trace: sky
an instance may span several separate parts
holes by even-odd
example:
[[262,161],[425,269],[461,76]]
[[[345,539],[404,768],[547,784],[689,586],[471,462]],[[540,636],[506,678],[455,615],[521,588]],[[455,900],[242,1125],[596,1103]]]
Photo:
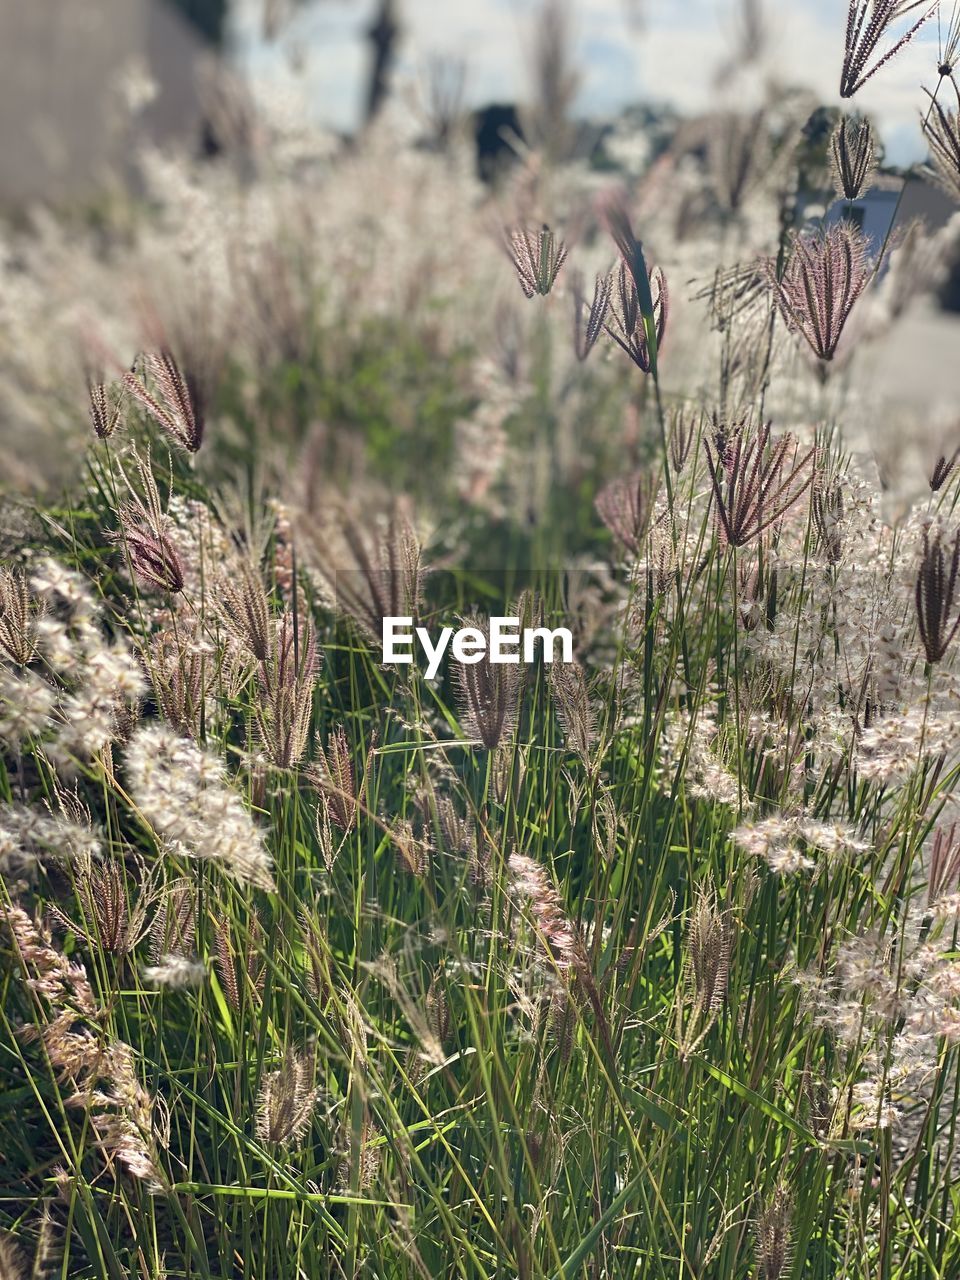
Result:
[[[636,102],[664,102],[687,112],[704,112],[720,104],[714,79],[717,66],[733,51],[738,0],[569,0],[576,54],[582,75],[577,113],[600,118]],[[522,102],[527,87],[531,26],[539,0],[397,0],[404,34],[398,70],[401,81],[414,82],[434,56],[451,56],[465,60],[467,106],[497,101]],[[375,7],[374,0],[308,0],[277,44],[267,47],[259,37],[258,0],[243,0],[235,25],[236,50],[242,63],[268,84],[290,85],[289,51],[295,48],[303,66],[303,87],[311,110],[319,121],[347,130],[358,122],[367,65],[366,30]],[[813,89],[823,102],[839,104],[838,88],[848,0],[763,0],[771,31],[768,64],[780,81]],[[932,89],[937,82],[938,20],[934,17],[914,40],[856,95],[856,108],[870,113],[881,129],[889,162],[905,164],[925,156],[919,121],[925,99],[921,85]],[[960,0],[941,0],[943,37],[951,14],[960,11]]]

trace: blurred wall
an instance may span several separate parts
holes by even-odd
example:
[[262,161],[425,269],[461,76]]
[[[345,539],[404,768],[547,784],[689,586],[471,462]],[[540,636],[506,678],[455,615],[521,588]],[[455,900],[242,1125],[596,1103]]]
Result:
[[[61,203],[93,197],[111,172],[125,171],[139,139],[163,140],[199,134],[201,115],[196,76],[205,47],[193,28],[163,0],[0,0],[0,207],[12,211],[38,199]],[[150,82],[157,95],[150,101]]]

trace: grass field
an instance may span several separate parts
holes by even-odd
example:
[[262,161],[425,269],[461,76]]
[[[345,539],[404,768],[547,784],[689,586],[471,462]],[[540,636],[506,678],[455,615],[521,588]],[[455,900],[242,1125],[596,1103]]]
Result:
[[[958,1275],[960,920],[957,429],[914,428],[930,485],[887,493],[847,442],[872,412],[855,389],[859,353],[881,334],[888,351],[911,296],[935,288],[957,229],[893,240],[878,261],[848,214],[875,163],[870,125],[771,100],[755,115],[718,115],[694,147],[683,131],[637,182],[606,182],[543,146],[484,190],[454,135],[432,150],[403,148],[385,125],[352,151],[305,161],[299,135],[247,169],[147,157],[144,200],[32,229],[5,270],[9,479],[0,538],[0,1278],[314,1280],[319,1277],[951,1280]],[[397,665],[381,661],[382,617],[482,630],[495,615],[573,632],[574,663]],[[843,76],[850,94],[916,15],[901,5],[860,29],[855,2]],[[926,122],[938,181],[960,194],[952,81],[944,72]],[[834,220],[805,222],[800,191],[841,200]],[[79,346],[52,319],[80,289]]]

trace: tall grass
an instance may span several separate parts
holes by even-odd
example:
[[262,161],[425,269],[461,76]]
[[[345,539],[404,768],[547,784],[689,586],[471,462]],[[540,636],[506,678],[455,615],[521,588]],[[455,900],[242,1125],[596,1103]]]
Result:
[[[8,1277],[498,1277],[939,1278],[960,1275],[957,1200],[960,1005],[957,672],[960,560],[953,445],[932,468],[931,490],[894,524],[842,438],[858,318],[877,301],[879,265],[850,221],[799,226],[796,136],[789,128],[754,145],[737,121],[743,163],[775,153],[766,251],[708,273],[710,380],[699,397],[668,382],[673,325],[666,271],[639,243],[625,195],[605,198],[595,231],[618,261],[587,298],[575,277],[572,350],[563,290],[572,265],[558,232],[519,223],[505,242],[535,319],[482,352],[468,390],[455,375],[466,345],[404,333],[395,298],[388,319],[281,312],[214,371],[189,344],[154,343],[123,377],[89,369],[92,435],[82,482],[62,504],[38,503],[0,577],[0,983],[0,1276]],[[506,614],[574,629],[577,663],[445,668],[438,677],[380,661],[379,622],[409,613],[431,626]],[[356,415],[369,457],[391,471],[390,379],[371,332],[420,357],[438,427],[400,477],[417,502],[354,470],[351,493],[336,496],[317,473],[349,474]],[[843,200],[853,200],[874,159],[868,124],[844,121],[830,147]],[[720,240],[749,249],[752,233],[739,199],[766,174],[725,174]],[[766,419],[804,381],[819,414],[785,432]],[[318,445],[309,420],[315,398],[347,415]],[[867,75],[884,25],[845,80]]]

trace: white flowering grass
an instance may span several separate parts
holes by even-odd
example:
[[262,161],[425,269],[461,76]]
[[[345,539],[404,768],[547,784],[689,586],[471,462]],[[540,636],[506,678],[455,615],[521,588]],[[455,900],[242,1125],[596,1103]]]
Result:
[[[145,358],[89,369],[93,432],[82,485],[5,538],[0,614],[0,1272],[11,1277],[457,1280],[753,1280],[948,1280],[959,1273],[960,894],[957,469],[930,458],[935,484],[895,512],[843,436],[863,410],[847,378],[861,335],[894,322],[917,284],[900,258],[877,293],[857,252],[855,289],[814,364],[797,339],[809,293],[834,286],[808,260],[785,327],[770,284],[793,241],[800,121],[759,112],[708,121],[704,165],[680,136],[632,200],[595,199],[579,170],[528,165],[501,196],[523,226],[521,288],[486,235],[483,195],[460,154],[408,149],[378,131],[339,161],[277,147],[271,177],[189,169],[155,155],[145,167],[152,206],[98,272],[50,226],[32,271],[2,265],[4,324],[20,302],[25,423],[67,402],[37,377],[37,343],[65,261],[122,311],[116,271],[151,283],[163,321]],[[577,666],[422,671],[381,663],[379,618],[416,613],[433,626],[498,614],[572,629]],[[624,258],[573,325],[574,269],[607,270],[618,246]],[[528,212],[550,192],[554,232],[538,231]],[[616,332],[630,361],[602,329],[615,290]],[[689,277],[705,308],[684,311]]]

